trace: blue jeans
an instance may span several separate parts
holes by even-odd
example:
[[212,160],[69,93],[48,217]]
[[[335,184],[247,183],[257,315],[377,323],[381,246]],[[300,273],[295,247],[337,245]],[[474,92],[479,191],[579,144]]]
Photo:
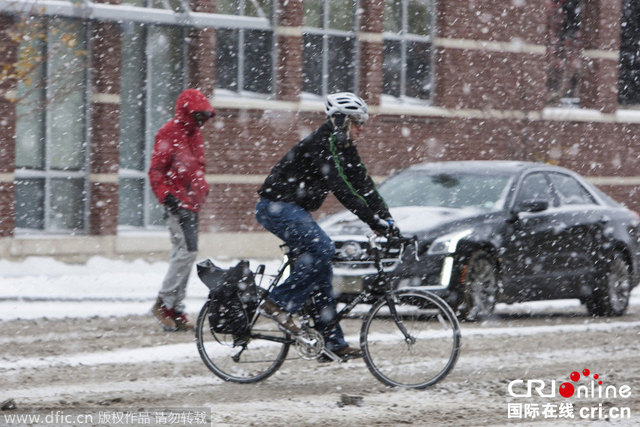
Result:
[[335,251],[333,243],[329,237],[318,225],[309,212],[292,203],[274,202],[261,198],[256,207],[256,218],[259,223],[282,240],[297,257],[294,269],[289,277],[282,283],[273,289],[269,295],[271,300],[288,311],[294,313],[300,310],[308,299],[313,296],[313,314],[315,327],[324,337],[326,347],[330,350],[337,350],[347,346],[339,324],[328,330],[329,323],[336,317],[336,302],[331,284],[333,275],[331,261]]

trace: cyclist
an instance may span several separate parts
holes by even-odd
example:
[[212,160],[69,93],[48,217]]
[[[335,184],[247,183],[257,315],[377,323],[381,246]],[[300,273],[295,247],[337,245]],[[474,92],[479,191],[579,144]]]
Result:
[[335,249],[332,241],[313,219],[310,212],[318,209],[330,191],[347,208],[370,226],[373,231],[380,235],[399,234],[385,202],[380,195],[362,163],[354,141],[358,138],[368,117],[368,107],[361,98],[348,91],[327,95],[325,109],[328,120],[311,134],[296,144],[273,168],[258,192],[261,197],[256,207],[256,218],[259,223],[282,240],[298,258],[291,275],[280,285],[273,289],[261,308],[264,315],[273,319],[294,335],[300,334],[301,330],[291,318],[291,313],[297,312],[312,294],[315,302],[314,317],[315,328],[324,336],[326,348],[345,360],[362,356],[361,350],[348,346],[339,325],[327,331],[328,326],[336,314],[336,302],[331,284],[332,280],[332,260]]

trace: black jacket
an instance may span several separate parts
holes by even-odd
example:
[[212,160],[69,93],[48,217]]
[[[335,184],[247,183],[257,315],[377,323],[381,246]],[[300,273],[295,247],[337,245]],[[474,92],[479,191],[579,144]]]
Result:
[[354,143],[334,132],[333,125],[328,120],[314,132],[295,145],[274,167],[257,193],[268,200],[294,203],[308,211],[317,210],[331,191],[343,205],[370,226],[375,227],[377,220],[376,215],[383,219],[392,218],[384,201],[377,191],[375,185],[363,165]]

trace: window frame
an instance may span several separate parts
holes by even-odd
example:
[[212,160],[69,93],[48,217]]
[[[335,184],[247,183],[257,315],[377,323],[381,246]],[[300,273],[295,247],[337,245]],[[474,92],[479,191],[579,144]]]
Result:
[[[43,56],[43,71],[42,80],[46,81],[54,72],[52,62],[48,58],[50,47],[49,33],[56,22],[71,22],[81,24],[81,36],[82,48],[87,52],[87,56],[82,61],[85,66],[82,73],[83,124],[83,133],[81,167],[77,170],[53,169],[51,160],[52,154],[52,133],[51,124],[53,120],[51,106],[55,99],[49,89],[50,85],[46,84],[41,89],[44,93],[42,111],[37,111],[41,118],[43,145],[43,159],[42,168],[19,167],[16,163],[15,174],[15,180],[16,192],[20,181],[35,180],[42,180],[44,195],[42,202],[42,228],[28,228],[15,226],[15,235],[46,234],[87,234],[89,227],[89,202],[90,181],[89,177],[91,112],[90,99],[90,76],[88,62],[90,45],[89,41],[91,28],[90,21],[69,17],[51,17],[39,16],[34,19],[44,20],[43,29],[47,32],[47,36],[40,49]],[[77,228],[55,228],[52,219],[53,208],[52,203],[53,180],[82,180],[82,211],[79,215],[82,219],[82,226]],[[18,221],[20,207],[16,205],[16,224]]]
[[[216,28],[216,68],[213,72],[217,73],[218,68],[218,61],[217,57],[219,49],[219,42],[218,31],[225,30],[233,32],[237,32],[237,42],[234,48],[237,52],[236,73],[235,79],[236,83],[236,90],[218,85],[219,81],[217,74],[215,77],[217,96],[225,96],[224,91],[228,91],[231,96],[239,95],[243,97],[261,98],[268,99],[272,98],[276,95],[277,77],[277,56],[275,47],[277,42],[274,22],[277,15],[277,0],[268,0],[270,3],[270,15],[265,17],[269,23],[269,28],[234,27],[221,25]],[[253,31],[271,32],[271,43],[269,54],[271,62],[271,86],[269,92],[256,92],[245,89],[246,75],[245,67],[246,61],[246,50],[248,50],[247,37],[247,33]],[[237,14],[220,14],[230,16],[246,18],[250,16],[244,14],[248,0],[237,0],[238,4],[236,10]]]
[[[383,30],[383,46],[385,41],[400,42],[401,52],[400,87],[400,96],[396,96],[385,92],[384,74],[383,76],[381,93],[383,98],[392,99],[402,102],[407,102],[432,103],[434,94],[435,79],[434,66],[435,60],[434,42],[436,34],[436,24],[435,20],[436,12],[436,0],[431,0],[427,6],[431,17],[433,18],[433,22],[431,22],[429,35],[422,35],[409,32],[409,20],[408,16],[410,0],[397,0],[401,2],[401,27],[399,32],[395,32]],[[413,42],[424,43],[430,44],[430,65],[431,87],[428,99],[407,96],[407,73],[408,69],[407,52],[409,49],[408,45]],[[385,63],[384,48],[383,48],[383,64]],[[387,0],[384,3],[386,8]],[[387,18],[385,14],[385,23]]]
[[[585,40],[583,33],[583,25],[582,20],[584,16],[586,0],[575,0],[575,9],[568,9],[567,3],[559,4],[557,0],[552,0],[547,5],[547,62],[546,83],[547,97],[546,101],[547,105],[574,106],[579,106],[583,95],[581,91],[581,83],[584,71],[584,60],[582,56]],[[575,12],[570,16],[569,11]]]
[[[154,71],[152,63],[152,55],[149,42],[151,30],[155,28],[167,28],[174,29],[183,33],[180,41],[181,71],[182,79],[179,92],[187,88],[188,80],[184,77],[188,71],[188,47],[184,41],[189,28],[169,25],[142,25],[144,41],[144,102],[143,112],[141,116],[144,140],[143,166],[141,170],[118,167],[118,189],[120,195],[123,187],[123,180],[138,180],[143,181],[142,196],[142,225],[122,224],[120,210],[123,200],[119,200],[118,227],[118,233],[135,230],[165,230],[166,224],[158,219],[162,214],[162,208],[158,203],[149,183],[148,172],[155,142],[155,137],[160,125],[173,117],[175,110],[175,98],[174,103],[167,107],[170,113],[164,119],[155,119],[157,106],[149,100],[153,98],[154,88]],[[134,26],[141,24],[135,21],[129,21]],[[120,144],[124,144],[122,132]],[[154,126],[158,128],[153,130]]]
[[[360,0],[348,0],[353,1],[354,5],[352,29],[348,31],[331,28],[331,0],[319,0],[322,5],[321,20],[322,18],[322,28],[318,27],[314,27],[303,24],[302,30],[303,34],[302,40],[303,46],[303,52],[301,76],[302,82],[302,96],[316,99],[324,99],[329,93],[333,93],[329,88],[330,77],[329,74],[330,70],[329,57],[330,54],[329,43],[329,37],[341,37],[345,39],[352,39],[354,44],[353,67],[353,80],[350,84],[338,90],[343,91],[351,91],[358,94],[359,85],[360,45],[358,34],[358,30],[360,21]],[[305,43],[304,39],[306,35],[317,36],[322,36],[322,44],[321,48],[322,54],[320,94],[313,93],[304,90],[305,84]],[[305,10],[303,5],[303,14]]]
[[[618,103],[625,107],[638,107],[640,104],[640,82],[636,81],[640,78],[640,48],[638,47],[640,43],[640,23],[633,18],[640,18],[640,4],[632,0],[625,0],[622,5],[621,22],[621,39],[619,64],[620,70],[618,78]],[[636,49],[632,49],[635,44]]]

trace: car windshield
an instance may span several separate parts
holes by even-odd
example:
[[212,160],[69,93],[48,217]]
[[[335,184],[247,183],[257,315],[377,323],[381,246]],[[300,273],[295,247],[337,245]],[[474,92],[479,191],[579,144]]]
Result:
[[474,208],[488,211],[502,208],[512,176],[506,175],[466,172],[441,172],[435,173],[427,171],[409,170],[389,178],[380,186],[379,190],[389,207],[418,206],[462,209],[467,208]]

